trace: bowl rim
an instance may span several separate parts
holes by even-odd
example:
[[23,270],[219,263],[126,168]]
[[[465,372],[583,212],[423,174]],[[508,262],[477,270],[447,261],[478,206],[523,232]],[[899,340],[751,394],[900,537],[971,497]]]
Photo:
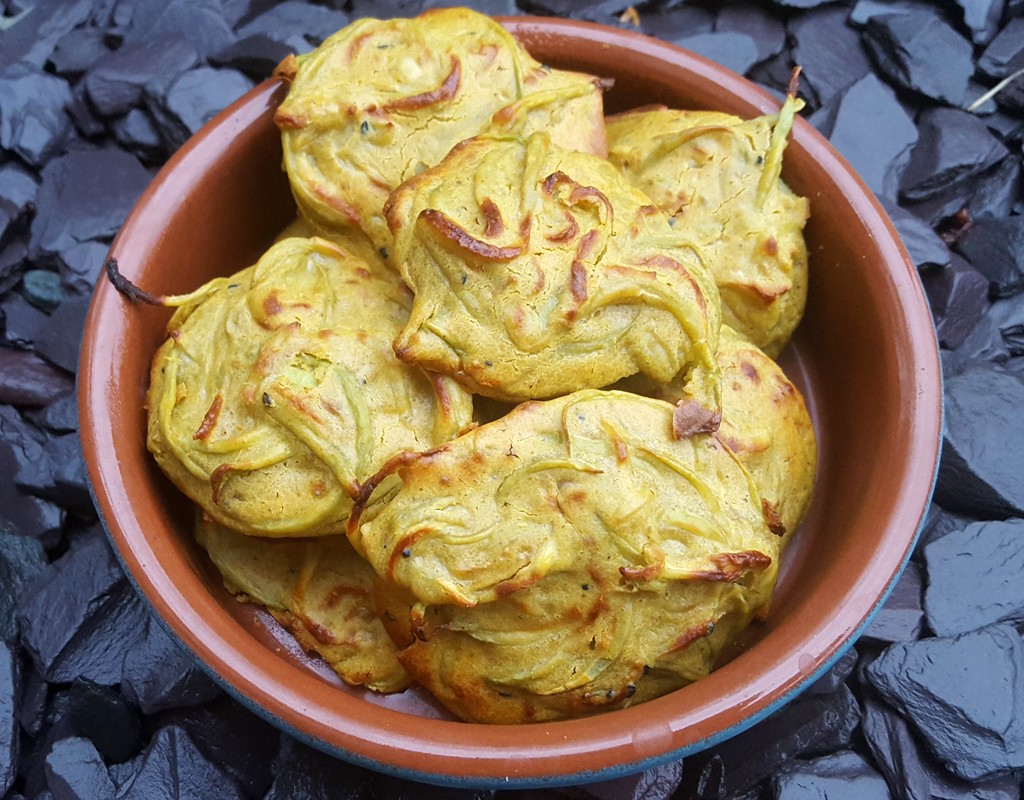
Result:
[[[622,725],[595,737],[588,719],[531,724],[529,741],[523,742],[523,726],[501,726],[423,719],[416,735],[392,730],[396,711],[358,701],[341,726],[336,716],[311,703],[307,680],[274,681],[249,657],[254,651],[245,641],[213,629],[203,616],[214,600],[183,596],[159,566],[159,554],[135,520],[118,512],[131,504],[119,480],[116,422],[108,393],[114,347],[91,334],[103,306],[113,302],[113,290],[102,279],[94,292],[87,319],[78,372],[78,399],[81,435],[91,493],[101,521],[128,576],[168,632],[194,655],[198,664],[239,702],[302,741],[355,764],[405,778],[456,787],[523,788],[592,782],[632,774],[711,747],[747,729],[779,709],[829,669],[863,632],[892,590],[910,556],[922,526],[937,476],[942,430],[942,385],[938,346],[932,324],[926,332],[907,325],[914,385],[911,442],[912,460],[886,528],[885,540],[892,549],[885,574],[872,575],[861,591],[874,598],[868,607],[839,608],[843,633],[837,637],[819,628],[808,632],[803,643],[816,666],[806,669],[806,655],[796,655],[711,705],[698,720],[673,712],[664,699],[612,712]],[[590,46],[628,48],[714,83],[765,113],[778,107],[772,95],[727,69],[673,45],[636,32],[580,21],[525,16],[499,18],[514,33],[573,37]],[[886,212],[844,159],[805,120],[797,119],[792,136],[829,176],[855,188],[846,198],[887,257],[907,309],[931,316],[920,280]],[[197,160],[196,147],[212,136],[229,136],[263,114],[281,83],[270,78],[221,112],[174,154],[143,193],[112,244],[112,256],[134,234],[139,216],[182,164]],[[716,726],[712,721],[739,704],[745,716],[730,725]],[[568,773],[559,765],[563,758],[583,756],[588,767]],[[479,741],[478,728],[487,727],[487,744]],[[657,730],[651,728],[649,717],[657,716]]]

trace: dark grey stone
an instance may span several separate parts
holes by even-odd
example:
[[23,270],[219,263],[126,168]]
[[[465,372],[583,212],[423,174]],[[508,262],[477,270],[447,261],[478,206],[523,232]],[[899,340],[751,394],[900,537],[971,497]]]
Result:
[[0,796],[4,796],[11,787],[16,777],[20,752],[19,709],[21,689],[21,675],[19,658],[16,649],[4,641],[0,646]]
[[826,673],[805,690],[805,695],[832,695],[840,689],[853,672],[858,662],[858,654],[855,648],[849,647]]
[[864,639],[888,643],[915,640],[920,636],[923,627],[924,613],[922,606],[922,587],[923,583],[921,567],[915,562],[909,562],[890,595],[869,625],[864,634]]
[[181,36],[170,36],[126,44],[95,63],[84,78],[83,84],[93,105],[101,114],[111,117],[125,114],[134,107],[139,106],[147,93],[160,97],[176,77],[199,62],[199,54],[193,45]]
[[93,0],[40,0],[30,5],[26,2],[24,16],[14,25],[0,30],[0,70],[13,63],[20,62],[39,68],[44,66],[62,37],[88,19],[93,7]]
[[134,649],[148,616],[133,590],[127,583],[102,534],[96,532],[76,543],[33,582],[33,591],[25,596],[18,615],[25,647],[41,674],[50,682],[69,682],[77,678],[86,678],[102,685],[115,685],[121,681],[125,655]]
[[210,61],[214,66],[228,67],[239,71],[258,81],[271,74],[277,65],[294,50],[288,45],[259,34],[241,38],[229,47],[211,56]]
[[148,18],[138,18],[138,8],[133,16],[131,28],[125,38],[126,44],[165,39],[172,37],[181,37],[187,40],[203,58],[224,49],[234,41],[234,34],[224,18],[222,6],[219,0],[172,0],[156,4],[150,4]]
[[73,387],[73,381],[65,371],[55,368],[30,351],[16,350],[9,347],[0,347],[0,403],[21,406],[39,406],[44,405],[65,394]]
[[[900,175],[918,138],[917,127],[898,100],[893,90],[872,74],[868,74],[849,88],[840,99],[829,140],[851,164],[872,191],[879,195],[894,197]],[[865,119],[874,119],[878,124],[867,126],[863,124]]]
[[63,275],[66,286],[77,293],[85,295],[90,294],[102,272],[110,248],[108,243],[97,241],[84,241],[58,253],[59,267]]
[[218,696],[221,690],[200,670],[193,656],[167,634],[161,624],[148,615],[138,621],[136,645],[125,653],[121,675],[121,689],[125,696],[146,714],[152,714],[162,710],[199,704]]
[[1000,518],[1024,514],[1024,485],[1019,478],[1024,472],[1024,429],[1019,424],[1020,410],[1024,405],[1024,380],[1018,375],[987,365],[972,363],[945,379],[945,428],[941,461],[935,496],[937,501],[946,509],[988,518]]
[[254,84],[247,76],[235,70],[201,66],[184,73],[170,86],[160,107],[151,107],[166,145],[175,150],[218,113],[252,88]]
[[864,26],[873,16],[908,13],[914,11],[924,11],[931,12],[935,10],[935,4],[926,0],[857,0],[850,11],[848,19],[851,24],[858,26]]
[[1013,776],[974,781],[959,780],[922,750],[905,720],[887,705],[869,695],[863,702],[864,712],[862,727],[865,739],[875,762],[888,783],[892,797],[898,800],[1019,800],[1020,790]]
[[795,42],[793,58],[803,68],[800,76],[802,93],[811,98],[816,106],[827,104],[871,71],[871,63],[861,43],[859,33],[846,24],[847,7],[828,5],[796,17],[789,22],[788,29]]
[[1008,297],[1024,291],[1024,217],[1007,217],[991,219],[983,219],[975,221],[957,243],[957,248],[970,263],[989,280],[991,294],[997,297]]
[[12,151],[33,167],[39,167],[63,148],[71,132],[71,122],[64,109],[72,99],[70,87],[64,79],[44,72],[37,68],[18,62],[0,72],[0,147]]
[[953,108],[934,108],[923,112],[918,122],[920,135],[900,182],[900,199],[913,203],[930,199],[941,194],[962,193],[963,187],[1007,157],[1008,150],[975,115]]
[[37,261],[67,250],[79,243],[113,236],[150,180],[150,174],[134,156],[114,148],[97,148],[71,151],[48,162],[42,171],[42,181],[37,198],[37,211],[31,227],[30,256]]
[[722,6],[715,17],[714,30],[718,32],[735,32],[745,34],[753,39],[756,49],[756,64],[781,54],[786,46],[786,26],[763,4],[748,1],[730,3]]
[[50,362],[72,373],[77,372],[80,347],[86,318],[91,298],[87,296],[72,296],[61,303],[51,316],[51,325],[36,338],[35,346],[38,353]]
[[114,800],[116,788],[100,755],[91,741],[87,738],[71,737],[55,742],[45,759],[45,769],[48,787],[54,800]]
[[263,800],[288,800],[299,797],[309,800],[332,800],[339,797],[356,799],[373,795],[371,773],[354,766],[335,760],[296,741],[290,737],[283,736],[280,752],[274,763],[274,780]]
[[950,638],[934,638],[892,645],[866,669],[866,676],[887,702],[896,708],[920,735],[931,753],[960,778],[970,780],[999,776],[1024,767],[1024,716],[1018,712],[1024,702],[1024,684],[1018,679],[1024,670],[1024,645],[1013,625],[1000,624]]
[[972,45],[934,12],[914,10],[904,14],[873,16],[867,23],[863,40],[878,68],[894,85],[916,92],[947,105],[960,106],[965,98],[969,81],[974,72]]
[[1000,621],[1024,621],[1024,584],[1019,580],[1024,567],[1024,519],[1011,519],[1003,521],[986,521],[974,523],[930,543],[925,549],[928,579],[928,585],[925,595],[925,607],[930,628],[939,635],[963,633]]
[[[802,696],[756,726],[719,745],[702,759],[701,770],[714,769],[721,771],[720,787],[724,797],[732,797],[752,788],[781,768],[790,759],[798,757],[812,758],[850,747],[860,721],[860,712],[857,700],[844,683],[832,694]],[[712,755],[719,760],[717,766],[711,766]]]
[[211,797],[220,800],[245,800],[245,796],[235,781],[204,757],[183,729],[173,726],[166,726],[157,731],[150,743],[135,775],[124,784],[117,800],[206,800]]
[[715,13],[709,9],[688,5],[682,5],[669,9],[657,9],[640,15],[641,31],[676,44],[679,39],[701,33],[712,31],[715,25]]
[[913,263],[919,270],[933,266],[944,266],[950,263],[951,255],[949,248],[933,228],[917,216],[898,205],[891,203],[883,203]]
[[3,343],[19,350],[28,350],[34,346],[35,341],[48,326],[50,318],[48,314],[26,300],[21,292],[15,291],[9,293],[0,303],[0,311],[3,317]]
[[237,32],[238,40],[253,36],[262,36],[287,45],[297,53],[307,52],[347,24],[349,19],[344,12],[295,0],[288,0],[278,4],[241,26]]
[[49,60],[56,73],[67,78],[76,78],[109,52],[105,30],[97,27],[80,27],[70,31],[59,40]]
[[885,779],[860,755],[850,750],[843,750],[809,761],[793,761],[773,779],[776,800],[850,800],[891,800]]
[[18,532],[11,523],[0,517],[0,639],[8,643],[14,643],[19,635],[15,612],[22,598],[22,592],[29,581],[44,570],[47,564],[46,552],[39,541]]
[[133,755],[138,748],[141,731],[141,718],[137,708],[118,691],[82,678],[73,682],[69,692],[71,720],[74,730],[90,742],[105,762],[123,762]]
[[759,60],[757,46],[754,40],[744,33],[727,31],[723,32],[714,31],[695,34],[678,38],[674,41],[677,45],[718,63],[740,74],[744,74]]
[[994,80],[1001,80],[1024,67],[1024,17],[1018,17],[1010,20],[985,49],[977,63],[978,70]]
[[970,30],[972,39],[975,44],[984,45],[991,41],[999,30],[1005,7],[1005,0],[955,0],[956,4],[960,7],[963,13],[963,23]]
[[989,280],[959,255],[951,252],[949,265],[945,267],[935,267],[922,270],[921,276],[932,311],[940,344],[944,347],[954,349],[960,346],[978,323],[988,306],[989,290]]

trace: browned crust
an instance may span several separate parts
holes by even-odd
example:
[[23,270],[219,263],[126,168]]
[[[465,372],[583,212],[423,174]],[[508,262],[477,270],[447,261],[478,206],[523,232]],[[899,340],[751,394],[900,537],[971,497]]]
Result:
[[425,209],[418,214],[421,219],[438,233],[461,249],[486,260],[501,261],[509,261],[521,255],[525,248],[525,243],[500,247],[481,240],[474,237],[438,209]]
[[400,110],[417,110],[436,104],[450,101],[457,94],[461,80],[461,62],[454,54],[451,59],[451,67],[448,74],[440,86],[432,90],[415,95],[390,101],[382,107],[387,111]]
[[192,437],[194,440],[205,441],[210,435],[215,427],[220,414],[223,402],[222,396],[218,393],[214,398],[199,427]]

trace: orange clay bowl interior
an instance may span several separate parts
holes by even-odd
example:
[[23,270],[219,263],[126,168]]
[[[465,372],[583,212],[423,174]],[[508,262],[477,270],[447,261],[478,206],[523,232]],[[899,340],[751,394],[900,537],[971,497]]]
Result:
[[[806,231],[812,269],[807,314],[781,361],[808,399],[821,443],[815,501],[789,549],[768,621],[750,631],[738,655],[704,680],[651,702],[579,720],[518,726],[487,726],[456,721],[417,689],[386,698],[344,686],[319,660],[304,656],[268,615],[234,601],[191,535],[192,505],[165,479],[146,450],[144,401],[151,358],[163,338],[170,311],[128,303],[105,280],[97,287],[88,319],[79,372],[80,433],[98,510],[128,573],[171,631],[232,694],[282,728],[327,751],[370,768],[440,784],[502,787],[575,783],[631,773],[712,745],[745,729],[790,700],[832,664],[861,631],[887,596],[909,556],[930,498],[941,436],[941,378],[931,318],[919,281],[883,210],[841,157],[803,120],[796,121],[782,176],[795,191],[810,198],[812,215]],[[126,277],[153,293],[183,293],[255,262],[296,212],[281,165],[280,142],[271,118],[286,89],[269,80],[233,104],[184,146],[149,187],[120,232],[112,251]],[[656,102],[682,108],[708,108],[748,117],[777,110],[778,101],[738,76],[695,55],[631,32],[554,19],[518,18],[504,21],[539,61],[615,79],[606,99],[608,112]]]

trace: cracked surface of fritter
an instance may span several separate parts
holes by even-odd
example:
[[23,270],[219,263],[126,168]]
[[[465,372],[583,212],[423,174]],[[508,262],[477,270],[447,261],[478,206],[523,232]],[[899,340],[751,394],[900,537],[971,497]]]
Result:
[[524,133],[546,129],[562,146],[606,155],[601,81],[591,76],[548,68],[535,61],[496,21],[465,8],[433,9],[413,19],[360,19],[330,37],[312,53],[298,58],[289,93],[274,117],[282,133],[284,161],[298,206],[309,218],[324,226],[352,226],[362,229],[378,247],[388,247],[390,235],[381,210],[390,192],[402,182],[440,161],[456,143],[489,130]]
[[[795,531],[811,500],[817,464],[817,441],[811,417],[800,392],[779,366],[762,351],[727,325],[722,325],[717,356],[722,380],[722,419],[717,435],[737,456],[754,478],[774,529],[785,535]],[[615,387],[664,400],[675,405],[683,396],[682,387],[676,382],[658,385],[644,379],[627,379]]]
[[349,536],[379,576],[376,594],[385,625],[399,646],[399,659],[412,676],[461,718],[496,723],[522,722],[574,716],[643,701],[706,675],[724,646],[768,600],[775,583],[780,538],[769,530],[755,484],[737,458],[712,434],[675,439],[670,403],[626,393],[588,390],[545,402],[523,403],[507,415],[430,452],[397,459],[375,479],[376,490],[350,520]]
[[217,278],[192,294],[175,300],[179,307],[168,324],[168,337],[154,358],[148,395],[148,446],[166,475],[213,519],[243,533],[271,536],[315,535],[342,531],[361,481],[378,470],[387,459],[404,449],[425,449],[453,437],[472,419],[471,399],[454,381],[425,373],[396,359],[390,344],[403,325],[409,312],[409,293],[394,275],[372,275],[364,262],[325,240],[292,238],[276,243],[254,266],[227,278]]
[[713,279],[693,247],[670,226],[668,218],[603,159],[559,148],[542,132],[526,138],[480,137],[459,144],[440,165],[403,184],[390,198],[386,211],[395,239],[395,259],[415,296],[411,319],[394,344],[400,358],[455,378],[477,393],[509,401],[552,397],[582,388],[598,388],[637,372],[662,382],[684,373],[687,395],[711,418],[718,410],[717,342],[721,307]]
[[779,177],[783,150],[798,101],[790,98],[780,113],[747,120],[719,112],[649,108],[619,114],[608,118],[609,158],[635,186],[648,195],[703,252],[720,287],[724,321],[773,357],[777,357],[802,317],[807,295],[808,265],[803,230],[809,214],[809,201],[794,194]]
[[199,515],[194,534],[224,578],[226,588],[241,600],[260,604],[293,634],[305,651],[319,653],[344,682],[383,692],[397,692],[409,686],[409,678],[397,660],[395,647],[382,625],[372,598],[374,571],[353,549],[344,535],[297,539],[272,539],[239,534]]

